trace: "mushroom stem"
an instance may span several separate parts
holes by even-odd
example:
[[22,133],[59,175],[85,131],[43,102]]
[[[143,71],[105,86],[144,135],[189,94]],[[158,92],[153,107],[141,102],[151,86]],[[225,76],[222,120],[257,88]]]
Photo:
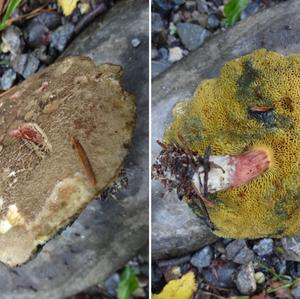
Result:
[[[211,166],[208,175],[208,179],[207,183],[208,193],[213,193],[233,187],[237,187],[245,184],[265,172],[270,167],[271,160],[266,150],[259,149],[253,149],[239,155],[229,156],[210,156],[210,164]],[[193,176],[193,184],[203,195],[204,189],[204,170],[203,166],[200,166]]]

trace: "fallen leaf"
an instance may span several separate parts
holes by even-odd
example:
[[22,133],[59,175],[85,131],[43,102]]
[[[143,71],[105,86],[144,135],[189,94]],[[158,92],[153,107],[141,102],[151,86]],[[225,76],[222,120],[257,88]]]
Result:
[[58,0],[58,5],[62,8],[63,12],[64,15],[67,16],[71,15],[72,13],[75,9],[79,0]]
[[157,295],[154,294],[152,297],[154,299],[189,299],[194,293],[197,289],[198,285],[195,278],[195,274],[191,271],[182,276],[181,279],[171,280],[163,289],[161,293]]

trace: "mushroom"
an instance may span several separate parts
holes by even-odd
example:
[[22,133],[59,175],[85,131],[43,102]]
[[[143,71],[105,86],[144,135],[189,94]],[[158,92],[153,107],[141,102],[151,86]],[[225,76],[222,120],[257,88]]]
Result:
[[133,97],[124,90],[121,85],[122,70],[120,66],[106,64],[97,66],[87,57],[70,57],[52,65],[0,96],[0,166],[1,170],[0,181],[0,261],[10,266],[20,265],[29,259],[36,250],[37,246],[43,244],[59,230],[73,220],[85,207],[93,199],[100,195],[103,190],[110,186],[119,175],[130,144],[135,122],[135,106]]
[[153,177],[160,180],[170,189],[177,189],[180,198],[184,198],[196,214],[209,219],[216,234],[223,237],[240,238],[280,237],[296,235],[300,233],[300,155],[299,147],[300,141],[300,55],[293,55],[286,57],[277,53],[261,49],[229,62],[224,65],[218,78],[202,81],[192,98],[175,105],[173,121],[165,133],[163,143],[159,142],[163,148],[153,167]]

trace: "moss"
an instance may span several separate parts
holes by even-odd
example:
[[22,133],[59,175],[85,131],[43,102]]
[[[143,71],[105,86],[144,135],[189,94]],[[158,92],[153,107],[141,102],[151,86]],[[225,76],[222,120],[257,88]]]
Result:
[[[241,153],[250,147],[263,147],[271,153],[272,157],[271,167],[267,172],[253,180],[246,185],[220,192],[214,196],[215,206],[209,210],[210,218],[218,229],[215,234],[225,237],[240,238],[277,237],[290,236],[300,233],[300,134],[300,55],[285,56],[262,49],[242,57],[231,61],[224,65],[218,78],[202,81],[191,100],[180,104],[174,109],[174,118],[165,135],[165,142],[175,142],[197,152],[202,155],[209,144],[211,144],[214,155],[232,155]],[[249,114],[249,109],[256,106],[272,107],[272,113],[258,117]],[[186,140],[186,145],[182,144],[178,136],[182,136]]]

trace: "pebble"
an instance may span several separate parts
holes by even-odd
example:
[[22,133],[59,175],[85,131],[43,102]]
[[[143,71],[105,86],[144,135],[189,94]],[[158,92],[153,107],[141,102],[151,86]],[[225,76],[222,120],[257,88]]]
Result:
[[28,26],[24,29],[27,34],[27,43],[32,49],[38,48],[43,46],[47,46],[50,42],[51,38],[49,29],[44,25],[36,21],[31,21],[33,22],[29,22]]
[[185,2],[185,0],[172,0],[172,3],[177,6],[180,6],[184,4]]
[[291,290],[291,293],[294,299],[300,299],[300,285],[299,283],[296,287]]
[[195,1],[189,0],[185,2],[185,6],[187,10],[192,11],[194,11],[196,9],[197,3]]
[[204,0],[197,0],[197,8],[199,12],[203,14],[207,14],[208,12],[208,5],[206,1]]
[[161,47],[158,51],[160,59],[160,60],[165,61],[167,61],[169,57],[169,53],[168,49],[162,47],[162,49]]
[[154,60],[158,58],[159,58],[159,54],[157,49],[156,48],[152,48],[151,51],[151,59]]
[[210,29],[215,29],[219,27],[220,25],[220,21],[218,17],[214,14],[210,14],[208,17],[207,22],[207,28]]
[[181,41],[187,49],[191,51],[196,49],[201,46],[204,42],[205,40],[210,34],[206,29],[199,25],[187,23],[177,23],[176,27],[177,31],[178,34]]
[[229,262],[230,263],[226,263],[223,265],[217,266],[214,270],[210,267],[203,270],[203,273],[205,281],[209,284],[215,287],[224,288],[232,288],[235,286],[234,279],[234,273],[235,275],[237,269],[237,265]]
[[300,278],[300,263],[298,262],[294,262],[288,261],[287,264],[287,271],[290,275],[291,276],[295,279],[296,279]]
[[162,15],[162,16],[167,17],[168,15],[168,14],[172,8],[172,6],[170,2],[166,0],[153,0],[153,5],[156,11]]
[[183,50],[179,47],[173,47],[175,48],[170,48],[169,51],[169,56],[168,60],[171,62],[175,62],[180,60],[182,59],[184,55],[183,54]]
[[50,30],[52,31],[56,29],[60,24],[61,26],[61,17],[58,13],[54,12],[44,12],[40,14],[36,17],[36,19],[37,21],[45,26]]
[[257,244],[256,243],[253,247],[253,250],[258,256],[262,257],[267,256],[272,254],[273,252],[274,243],[272,239],[266,239],[268,238],[260,240]]
[[226,246],[226,255],[227,259],[231,260],[236,263],[241,264],[247,264],[254,259],[254,255],[253,251],[248,248],[246,243],[245,240],[234,240]]
[[71,23],[65,23],[67,24],[58,27],[52,34],[52,38],[51,45],[55,48],[60,52],[62,52],[66,47],[68,42],[69,42],[73,35],[75,26]]
[[164,24],[162,19],[159,13],[152,13],[151,16],[151,28],[152,34],[155,33],[159,33],[163,31],[164,29]]
[[7,90],[12,87],[16,79],[16,73],[13,69],[9,68],[3,74],[1,78],[0,84],[1,88],[1,90]]
[[239,291],[244,295],[249,295],[256,291],[256,283],[254,270],[252,262],[248,263],[250,264],[244,265],[243,265],[237,275],[236,281],[236,285]]
[[207,27],[208,21],[208,16],[206,14],[202,14],[195,10],[195,11],[192,12],[192,19],[197,22],[197,23],[203,27]]
[[213,258],[213,252],[210,246],[206,246],[194,254],[191,259],[191,264],[199,269],[199,271],[203,270],[201,269],[207,267],[210,265]]
[[116,297],[117,295],[117,291],[116,291],[120,281],[120,277],[118,273],[113,273],[104,283],[104,285],[106,289],[110,296]]
[[22,55],[18,55],[13,61],[13,63],[12,65],[14,70],[21,75],[26,79],[38,70],[40,63],[40,61],[32,54],[20,54]]
[[131,43],[132,47],[136,48],[141,44],[141,40],[137,38],[133,38],[131,41]]
[[299,263],[300,259],[300,236],[298,236],[294,237],[282,238],[281,241],[282,245],[284,249],[284,253],[283,255],[287,260],[298,261]]
[[1,50],[6,53],[9,52],[13,54],[13,55],[17,55],[21,53],[24,47],[24,43],[23,34],[22,32],[17,26],[11,25],[4,30],[1,35],[2,41]]

